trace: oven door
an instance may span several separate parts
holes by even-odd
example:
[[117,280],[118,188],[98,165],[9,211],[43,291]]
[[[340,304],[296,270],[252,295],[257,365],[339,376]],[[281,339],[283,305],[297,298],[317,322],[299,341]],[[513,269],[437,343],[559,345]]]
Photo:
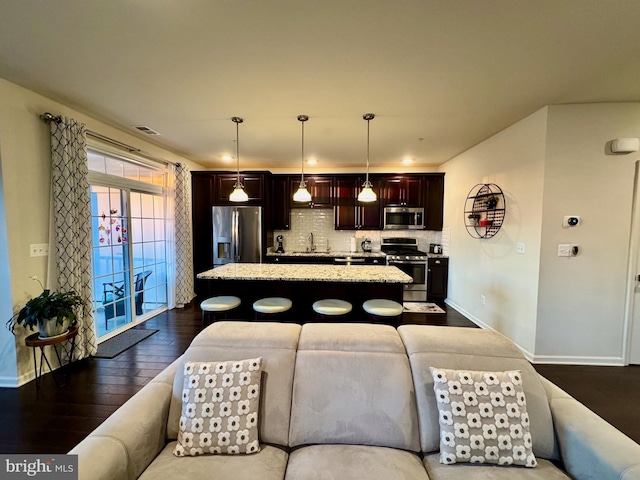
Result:
[[389,264],[398,268],[413,278],[412,284],[405,284],[404,287],[405,291],[426,291],[427,271],[427,263],[425,262],[411,261],[393,260],[388,262]]

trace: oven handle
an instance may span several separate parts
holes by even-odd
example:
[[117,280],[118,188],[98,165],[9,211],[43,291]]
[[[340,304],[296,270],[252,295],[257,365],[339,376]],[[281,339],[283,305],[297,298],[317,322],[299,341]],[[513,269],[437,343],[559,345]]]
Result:
[[366,262],[364,258],[352,258],[348,257],[346,258],[334,258],[334,263],[362,263]]
[[404,264],[421,265],[425,265],[428,263],[425,261],[417,261],[413,260],[407,261],[395,260],[391,260],[387,263],[390,265],[397,264]]

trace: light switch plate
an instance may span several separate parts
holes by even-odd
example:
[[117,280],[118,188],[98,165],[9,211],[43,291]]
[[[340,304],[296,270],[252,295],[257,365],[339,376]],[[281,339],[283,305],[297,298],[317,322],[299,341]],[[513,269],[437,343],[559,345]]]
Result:
[[524,254],[525,252],[525,243],[523,242],[518,242],[516,252],[519,254]]
[[561,257],[570,257],[571,255],[571,245],[569,244],[559,244],[558,247],[558,256]]
[[49,254],[49,244],[44,243],[46,244],[30,244],[30,255],[31,257],[35,257],[48,256]]

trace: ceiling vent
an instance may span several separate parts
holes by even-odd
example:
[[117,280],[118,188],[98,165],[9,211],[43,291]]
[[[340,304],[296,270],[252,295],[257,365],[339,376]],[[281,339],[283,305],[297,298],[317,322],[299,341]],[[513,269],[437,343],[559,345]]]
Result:
[[154,130],[147,126],[134,126],[132,127],[148,135],[161,135],[160,133]]

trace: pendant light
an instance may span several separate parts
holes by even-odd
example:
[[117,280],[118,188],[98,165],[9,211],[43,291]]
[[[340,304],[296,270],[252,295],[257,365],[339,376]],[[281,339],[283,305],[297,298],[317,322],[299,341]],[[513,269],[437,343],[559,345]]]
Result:
[[243,119],[239,117],[232,117],[231,119],[236,125],[236,148],[237,170],[237,179],[234,185],[234,191],[230,194],[229,199],[232,202],[244,202],[248,201],[248,194],[244,191],[244,187],[240,180],[239,159],[239,124],[243,122]]
[[372,185],[368,178],[369,172],[369,122],[376,117],[373,113],[368,113],[363,115],[363,119],[367,121],[367,148],[366,171],[366,177],[365,181],[362,186],[363,187],[361,191],[358,196],[358,201],[363,202],[373,202],[377,200],[377,197],[375,193],[372,188]]
[[301,166],[301,180],[298,189],[293,196],[293,200],[297,202],[311,202],[312,197],[306,188],[306,183],[304,180],[304,123],[310,118],[306,115],[300,115],[296,118],[301,122],[302,128],[302,133]]

